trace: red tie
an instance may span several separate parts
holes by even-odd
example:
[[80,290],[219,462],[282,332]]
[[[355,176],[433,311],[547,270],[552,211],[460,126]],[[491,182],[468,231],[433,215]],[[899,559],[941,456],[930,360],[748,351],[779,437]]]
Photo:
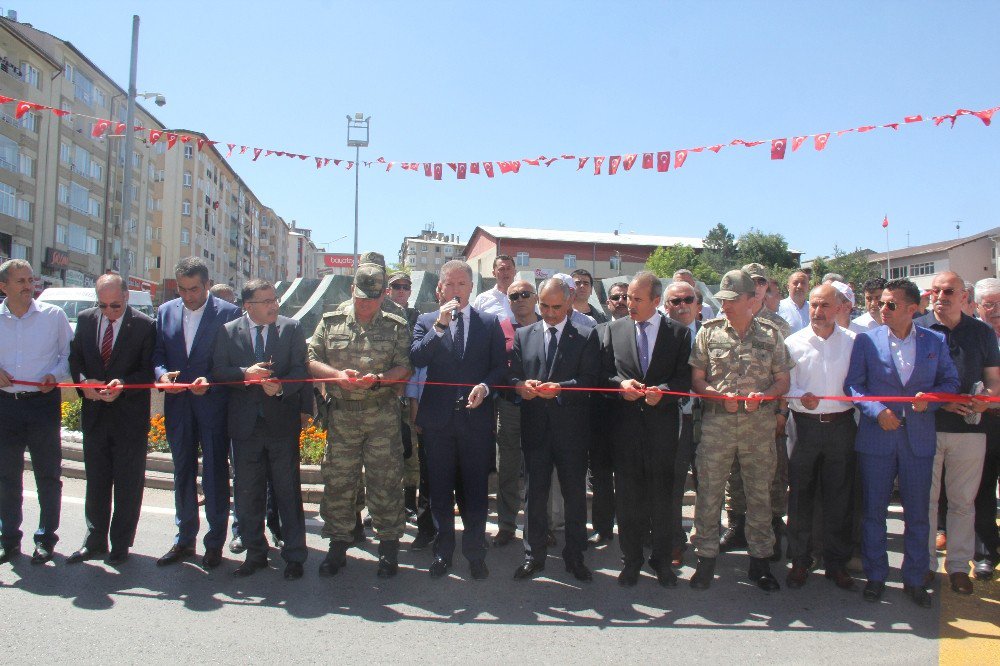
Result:
[[112,353],[113,343],[113,323],[108,319],[106,328],[101,345],[101,356],[105,367],[107,367]]

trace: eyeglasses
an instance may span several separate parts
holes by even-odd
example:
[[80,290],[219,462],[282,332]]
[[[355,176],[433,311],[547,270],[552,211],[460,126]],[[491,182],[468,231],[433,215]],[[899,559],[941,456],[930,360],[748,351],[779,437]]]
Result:
[[689,296],[685,297],[680,297],[672,298],[667,301],[674,306],[678,306],[682,303],[687,304],[691,304],[696,300],[694,296]]
[[413,288],[411,284],[402,283],[404,284],[394,284],[390,286],[393,291],[409,291]]
[[983,301],[978,304],[985,310],[990,311],[1000,307],[1000,302],[993,302]]
[[117,310],[124,308],[124,304],[120,303],[112,303],[108,304],[104,303],[98,303],[98,308],[102,310],[108,309]]
[[261,300],[253,301],[246,301],[246,304],[260,304],[269,306],[271,305],[275,305],[278,303],[278,299],[274,298]]
[[575,283],[576,287],[581,287],[585,286],[590,287],[591,285],[592,284],[588,281],[584,280],[574,280],[574,285]]
[[891,301],[879,301],[879,309],[887,308],[891,311],[897,310],[898,306],[897,302]]
[[534,291],[525,290],[520,291],[509,294],[509,298],[511,302],[515,302],[521,299],[527,299],[535,295]]
[[610,301],[617,302],[621,300],[625,300],[627,296],[624,294],[615,294],[617,295],[612,295],[608,297]]
[[956,289],[954,288],[931,288],[930,290],[933,294],[938,295],[951,296],[955,293]]

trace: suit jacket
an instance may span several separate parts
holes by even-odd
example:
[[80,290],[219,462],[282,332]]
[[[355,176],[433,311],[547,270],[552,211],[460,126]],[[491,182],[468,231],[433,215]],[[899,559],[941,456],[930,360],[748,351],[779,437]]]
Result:
[[[249,438],[254,429],[258,415],[262,415],[270,431],[283,433],[298,433],[301,423],[299,415],[303,408],[302,388],[307,384],[295,382],[282,383],[282,396],[268,396],[260,385],[231,385],[228,413],[228,431],[231,438],[241,440]],[[245,370],[256,363],[253,342],[255,333],[248,317],[243,316],[226,324],[216,338],[211,381],[224,382],[243,382]],[[279,379],[292,380],[308,378],[306,341],[300,322],[280,315],[268,328],[264,359],[273,361],[272,376]]]
[[[427,381],[474,385],[482,383],[489,387],[492,395],[496,386],[504,385],[507,377],[508,365],[504,337],[496,316],[470,309],[464,354],[460,363],[455,357],[450,329],[438,337],[433,326],[439,315],[439,311],[423,314],[418,318],[410,351],[411,361],[415,367],[427,366]],[[468,396],[472,386],[438,386],[427,384],[421,395],[416,425],[426,429],[444,429],[449,427],[458,400]],[[485,433],[493,429],[492,401],[485,401],[477,408],[470,411],[468,425]]]
[[[856,336],[844,385],[844,392],[850,396],[912,396],[919,392],[957,392],[959,385],[958,376],[943,335],[929,329],[914,325],[916,330],[916,352],[913,372],[906,384],[902,383],[890,353],[887,325],[861,333]],[[914,412],[908,403],[857,402],[861,415],[855,448],[858,452],[882,455],[888,455],[907,445],[914,456],[933,456],[936,448],[936,432],[934,411],[939,408],[941,403],[928,402],[928,409],[923,413]],[[877,422],[878,414],[888,408],[905,419],[902,426],[894,431],[883,431]]]
[[[98,308],[90,308],[80,313],[75,333],[70,345],[69,364],[74,383],[84,378],[105,382],[116,378],[125,384],[150,384],[154,381],[152,356],[155,340],[155,324],[153,319],[128,306],[122,315],[120,327],[106,368],[101,356],[98,335],[101,312]],[[104,419],[109,423],[113,432],[125,438],[138,438],[145,442],[150,428],[150,391],[146,389],[125,390],[114,402],[83,400],[81,421],[84,432],[93,428],[99,420]],[[83,392],[78,389],[78,394],[82,396]]]
[[[180,371],[177,382],[189,382],[199,377],[211,378],[215,337],[226,323],[240,316],[240,308],[210,294],[206,302],[205,309],[194,339],[190,355],[187,353],[183,329],[183,302],[179,297],[161,305],[157,312],[156,341],[153,354],[154,376],[158,378],[168,371]],[[167,434],[171,440],[178,440],[191,420],[191,414],[195,415],[200,423],[222,427],[228,394],[228,387],[210,387],[204,396],[196,396],[189,391],[165,395],[165,410]]]
[[[612,388],[619,388],[622,380],[635,379],[649,387],[655,386],[663,390],[689,392],[691,387],[691,369],[688,363],[691,349],[691,338],[689,329],[658,313],[661,318],[657,336],[646,373],[642,374],[639,362],[634,322],[629,316],[609,323],[606,333],[607,338],[602,355],[602,376],[606,385]],[[667,396],[663,397],[652,409],[642,401],[635,401],[642,404],[644,410],[676,413],[679,396]],[[619,394],[618,399],[629,405]]]

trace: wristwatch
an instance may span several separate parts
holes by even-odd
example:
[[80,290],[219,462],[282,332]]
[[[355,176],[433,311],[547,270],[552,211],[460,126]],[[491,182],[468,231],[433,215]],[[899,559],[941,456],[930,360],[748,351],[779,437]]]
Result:
[[448,326],[440,321],[441,320],[436,320],[433,325],[435,329],[436,329],[443,332],[444,331],[448,328]]

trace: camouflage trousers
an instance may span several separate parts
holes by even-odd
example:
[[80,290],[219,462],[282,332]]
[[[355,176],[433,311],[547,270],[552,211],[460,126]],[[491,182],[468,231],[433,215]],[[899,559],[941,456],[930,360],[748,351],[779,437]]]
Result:
[[[773,517],[782,518],[786,513],[789,481],[788,476],[788,466],[787,437],[782,436],[775,439],[776,449],[776,463],[775,474],[771,489],[771,503]],[[726,510],[732,514],[742,516],[746,514],[747,506],[740,461],[736,459],[733,464],[726,490],[727,499]]]
[[774,536],[771,524],[771,487],[775,472],[776,458],[774,433],[775,417],[773,410],[765,408],[747,414],[742,409],[733,415],[719,410],[722,406],[706,405],[702,426],[702,436],[696,452],[696,465],[698,480],[694,526],[695,534],[691,540],[699,557],[716,558],[719,551],[720,519],[727,481],[735,461],[739,461],[744,482],[746,501],[746,534],[749,544],[748,551],[751,557],[764,558],[772,556]]
[[327,446],[321,468],[325,489],[319,508],[324,523],[323,536],[336,541],[351,542],[360,487],[365,489],[364,500],[367,504],[376,536],[380,540],[392,540],[402,538],[404,527],[403,498],[402,487],[403,461],[400,443],[399,414],[393,403],[385,401],[364,401],[361,405],[335,401],[331,407]]
[[402,436],[409,434],[411,454],[409,458],[404,458],[404,470],[403,487],[415,487],[419,486],[420,478],[420,468],[418,452],[419,443],[417,433],[415,427],[409,424],[410,414],[409,405],[401,401],[401,424],[405,424],[409,427],[401,428]]

